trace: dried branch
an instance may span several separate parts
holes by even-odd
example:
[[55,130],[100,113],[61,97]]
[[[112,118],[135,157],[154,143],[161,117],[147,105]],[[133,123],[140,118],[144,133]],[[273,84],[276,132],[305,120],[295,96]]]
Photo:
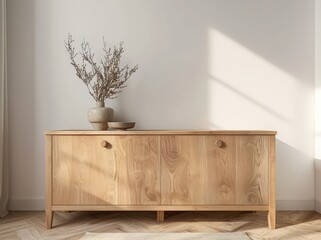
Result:
[[[138,65],[131,68],[127,65],[120,67],[120,63],[121,57],[124,51],[123,46],[123,42],[120,42],[118,49],[115,45],[113,50],[107,47],[107,45],[103,38],[103,44],[104,58],[100,62],[99,66],[94,59],[95,54],[92,52],[88,42],[83,39],[80,52],[76,53],[73,44],[74,41],[69,33],[68,35],[68,39],[65,43],[66,50],[68,51],[71,63],[74,67],[76,71],[76,75],[85,83],[91,96],[97,101],[102,102],[107,98],[112,99],[117,98],[117,94],[121,92],[121,89],[126,87],[125,83],[130,77],[134,73],[138,70]],[[79,54],[82,59],[81,65],[76,62],[76,58]]]

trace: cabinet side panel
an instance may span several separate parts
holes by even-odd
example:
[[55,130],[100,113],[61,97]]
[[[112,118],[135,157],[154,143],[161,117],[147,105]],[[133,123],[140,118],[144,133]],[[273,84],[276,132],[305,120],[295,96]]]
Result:
[[276,221],[276,151],[275,149],[276,145],[275,141],[276,141],[275,136],[270,136],[270,149],[269,168],[269,209],[268,218],[269,226],[271,229],[275,229]]
[[238,136],[236,142],[236,155],[237,195],[237,204],[242,205],[268,205],[269,201],[269,148],[270,136],[243,136]]
[[46,210],[51,210],[52,202],[52,136],[50,135],[46,135],[45,138],[45,164],[46,182]]
[[276,149],[276,143],[275,136],[270,136],[270,149],[269,168],[269,202],[270,208],[271,208],[275,210],[276,204],[276,161],[276,152],[275,147]]

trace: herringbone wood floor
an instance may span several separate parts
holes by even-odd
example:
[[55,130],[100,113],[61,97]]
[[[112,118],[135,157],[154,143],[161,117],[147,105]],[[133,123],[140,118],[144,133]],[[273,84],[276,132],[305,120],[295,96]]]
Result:
[[321,215],[313,211],[303,212],[294,211],[296,212],[278,212],[277,217],[277,230],[269,230],[267,226],[266,213],[238,212],[165,212],[165,223],[160,223],[156,222],[156,212],[85,212],[55,213],[54,222],[54,228],[50,230],[44,230],[44,212],[12,212],[7,216],[0,220],[0,239],[25,239],[80,239],[87,231],[94,232],[230,232],[243,231],[247,232],[252,239],[321,239]]

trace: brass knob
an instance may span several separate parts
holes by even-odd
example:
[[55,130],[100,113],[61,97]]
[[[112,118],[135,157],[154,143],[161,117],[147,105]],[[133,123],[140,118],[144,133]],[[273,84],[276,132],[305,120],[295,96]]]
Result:
[[220,148],[224,147],[223,146],[223,141],[219,140],[216,140],[215,143],[216,146]]
[[101,142],[101,146],[103,147],[107,147],[108,146],[108,142],[104,140]]

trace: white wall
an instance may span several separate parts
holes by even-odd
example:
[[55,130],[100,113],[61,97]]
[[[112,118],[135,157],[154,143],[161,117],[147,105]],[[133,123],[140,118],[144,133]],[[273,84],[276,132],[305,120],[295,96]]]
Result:
[[103,34],[110,45],[125,41],[124,62],[132,65],[137,63],[141,67],[117,101],[108,101],[107,105],[114,107],[117,120],[137,121],[137,129],[269,129],[278,131],[277,152],[277,189],[278,209],[313,209],[314,205],[314,0],[233,1],[229,0],[186,1],[180,0],[86,0],[9,0],[8,7],[9,98],[11,183],[11,209],[38,209],[42,207],[44,196],[44,142],[43,131],[47,129],[86,129],[91,128],[86,118],[86,112],[94,103],[82,82],[76,77],[63,44],[69,31],[79,43],[84,36],[96,52],[100,51]]
[[317,0],[315,3],[315,210],[321,213],[321,146],[321,88],[321,1]]

